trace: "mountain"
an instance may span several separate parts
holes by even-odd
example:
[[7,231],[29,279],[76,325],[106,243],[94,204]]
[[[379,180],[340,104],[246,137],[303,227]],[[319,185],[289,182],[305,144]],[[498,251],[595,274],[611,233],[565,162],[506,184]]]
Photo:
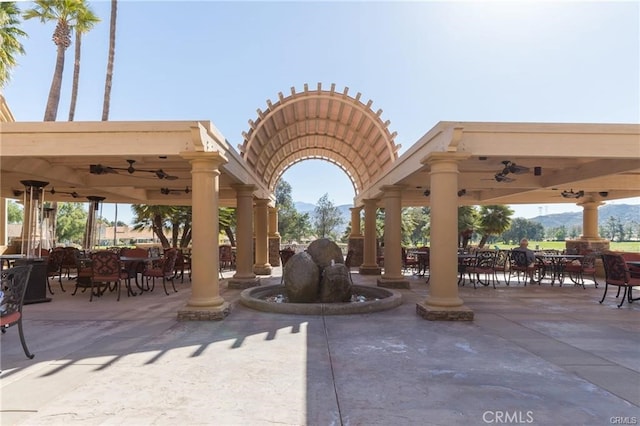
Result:
[[[600,226],[604,225],[611,217],[615,217],[624,224],[633,222],[640,223],[640,205],[618,204],[609,204],[599,208],[598,217]],[[563,225],[569,229],[573,227],[582,227],[582,212],[569,212],[537,216],[528,220],[542,224],[546,228],[556,228]],[[343,226],[339,228],[341,233],[345,230],[351,219],[350,204],[335,206],[340,210],[343,220]],[[309,213],[311,217],[316,207],[314,204],[302,202],[293,202],[297,211],[303,213]]]
[[[604,205],[598,209],[598,222],[599,226],[603,226],[608,221],[610,217],[614,217],[624,224],[635,222],[640,224],[640,205],[616,204]],[[567,228],[578,227],[582,227],[582,212],[569,212],[563,213],[538,216],[528,220],[542,224],[546,228],[556,228],[563,225]]]

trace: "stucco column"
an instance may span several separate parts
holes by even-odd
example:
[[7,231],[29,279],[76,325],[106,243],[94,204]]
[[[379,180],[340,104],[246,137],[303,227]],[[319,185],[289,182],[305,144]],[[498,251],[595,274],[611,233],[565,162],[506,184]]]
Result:
[[253,192],[255,188],[253,185],[233,185],[236,192],[237,202],[236,217],[237,221],[236,242],[236,272],[232,278],[228,280],[228,288],[247,288],[259,285],[260,281],[253,272]]
[[185,307],[178,311],[178,320],[222,320],[229,314],[230,308],[229,304],[220,296],[218,276],[219,270],[219,217],[218,213],[219,205],[219,166],[227,161],[225,157],[217,152],[191,152],[181,154],[186,159],[190,160],[192,171],[192,274],[191,295]]
[[451,158],[448,154],[432,155],[428,161],[430,168],[430,182],[431,230],[430,259],[430,275],[429,294],[425,301],[417,304],[417,313],[426,319],[433,320],[473,320],[473,313],[458,296],[457,272],[458,198],[458,165],[455,157]]
[[351,266],[358,266],[363,263],[364,239],[361,228],[360,212],[362,211],[362,206],[350,208],[351,216],[351,232],[348,241],[348,250],[353,252]]
[[272,268],[268,261],[268,206],[269,200],[265,199],[256,199],[255,216],[255,241],[256,259],[253,268],[254,273],[258,275],[270,275]]
[[7,248],[7,222],[8,218],[7,209],[8,204],[6,198],[0,198],[0,253],[4,253]]
[[588,200],[578,204],[583,207],[583,234],[581,235],[581,239],[600,239],[599,235],[598,226],[598,207],[605,204],[602,202]]
[[[568,250],[574,250],[579,253],[583,253],[587,251],[593,251],[600,252],[609,250],[610,246],[610,241],[599,236],[598,219],[598,208],[606,203],[594,198],[594,196],[589,196],[583,201],[577,204],[583,208],[583,233],[579,238],[571,240],[567,240],[565,244]],[[604,276],[604,271],[601,265],[600,259],[597,259],[596,266],[598,270],[598,274]]]
[[278,211],[276,207],[268,206],[268,261],[270,265],[275,266],[279,266],[280,264],[279,252],[280,246],[280,235],[278,231]]
[[360,213],[362,209],[361,207],[354,207],[350,208],[351,218],[351,232],[350,237],[358,237],[362,236],[361,230]]
[[364,207],[365,224],[364,229],[364,247],[363,262],[359,269],[359,273],[365,275],[378,275],[382,272],[376,261],[376,251],[377,247],[376,234],[376,219],[377,201],[374,199],[363,199]]
[[401,233],[401,192],[402,188],[398,186],[382,186],[384,193],[383,200],[385,208],[384,233],[385,248],[384,267],[384,275],[377,281],[377,285],[381,287],[400,288],[410,289],[409,281],[404,278],[402,274]]

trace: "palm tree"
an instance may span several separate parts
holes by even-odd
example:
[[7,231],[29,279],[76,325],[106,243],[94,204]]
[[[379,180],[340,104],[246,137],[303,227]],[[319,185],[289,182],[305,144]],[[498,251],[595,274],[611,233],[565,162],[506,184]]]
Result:
[[489,205],[480,207],[480,214],[479,225],[482,236],[478,247],[483,248],[489,236],[501,234],[509,228],[511,224],[511,216],[514,212],[508,206],[502,205]]
[[83,34],[91,30],[100,20],[87,9],[79,13],[86,16],[78,16],[77,23],[75,29],[75,54],[73,78],[72,92],[69,113],[69,122],[74,120],[77,98],[79,82],[80,63],[81,57],[81,48],[82,34]]
[[458,209],[458,233],[459,241],[458,246],[463,248],[467,248],[469,241],[470,241],[476,226],[477,218],[477,212],[474,206],[459,206]]
[[44,121],[56,121],[61,92],[62,79],[64,68],[65,52],[71,43],[71,33],[76,26],[82,26],[78,21],[88,19],[96,20],[97,18],[84,0],[34,0],[35,6],[25,11],[23,15],[24,19],[38,18],[42,23],[46,23],[50,21],[56,21],[56,27],[53,33],[52,40],[56,46],[57,52],[56,63],[48,98],[44,116]]
[[25,53],[23,46],[18,39],[21,37],[27,37],[26,33],[16,26],[20,23],[20,11],[14,2],[1,2],[0,8],[0,88],[4,87],[9,81],[11,76],[11,69],[17,65],[16,55]]
[[114,62],[115,50],[116,21],[117,15],[117,0],[112,0],[111,3],[110,28],[109,49],[107,69],[103,104],[102,121],[108,121],[110,106],[110,98],[112,83]]

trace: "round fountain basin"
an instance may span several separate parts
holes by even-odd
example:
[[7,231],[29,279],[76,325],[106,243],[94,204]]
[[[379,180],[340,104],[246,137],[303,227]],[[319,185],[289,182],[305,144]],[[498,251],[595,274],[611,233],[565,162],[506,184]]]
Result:
[[330,303],[301,303],[275,302],[264,300],[285,293],[285,287],[281,285],[269,285],[250,288],[240,292],[240,302],[245,306],[259,311],[277,313],[303,315],[334,315],[357,314],[377,312],[394,308],[402,304],[402,296],[399,292],[386,288],[363,286],[353,284],[351,293],[365,297],[366,301]]

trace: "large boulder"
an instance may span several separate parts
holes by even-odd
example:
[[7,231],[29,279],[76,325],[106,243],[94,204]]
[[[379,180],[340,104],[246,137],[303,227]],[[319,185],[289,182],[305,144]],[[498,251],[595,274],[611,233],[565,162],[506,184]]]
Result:
[[321,270],[327,266],[331,265],[332,263],[344,263],[342,252],[339,246],[334,242],[325,238],[319,239],[312,241],[306,250],[317,265]]
[[320,302],[324,303],[347,302],[351,301],[352,286],[347,267],[343,264],[339,263],[335,263],[335,264],[327,266],[323,269],[320,285]]
[[284,267],[283,273],[285,290],[290,303],[312,303],[317,301],[320,282],[320,270],[310,255],[305,252],[301,252],[292,256],[287,262]]

